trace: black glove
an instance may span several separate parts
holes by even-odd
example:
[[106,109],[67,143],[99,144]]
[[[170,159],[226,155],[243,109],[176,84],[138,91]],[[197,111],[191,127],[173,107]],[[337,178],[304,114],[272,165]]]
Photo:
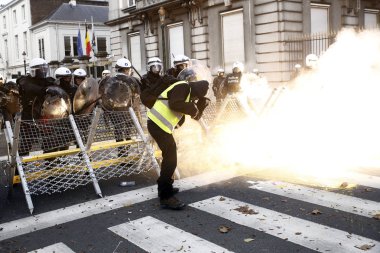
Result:
[[210,103],[211,102],[210,99],[206,98],[207,97],[203,97],[199,99],[198,100],[196,104],[196,106],[198,110],[197,116],[196,114],[193,118],[193,119],[198,120],[201,118],[205,109]]

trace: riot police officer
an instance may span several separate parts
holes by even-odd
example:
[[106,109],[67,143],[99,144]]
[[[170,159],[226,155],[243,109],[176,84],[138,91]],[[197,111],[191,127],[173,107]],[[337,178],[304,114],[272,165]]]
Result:
[[47,63],[44,59],[40,58],[35,58],[30,61],[29,67],[30,69],[30,75],[20,77],[16,81],[19,87],[20,98],[21,102],[22,112],[21,116],[23,120],[32,120],[34,116],[35,118],[39,118],[40,110],[44,97],[47,91],[48,86],[54,85],[54,79],[49,76],[49,68]]
[[115,76],[117,79],[126,83],[131,83],[133,84],[131,88],[133,93],[136,94],[140,94],[140,90],[141,82],[137,78],[133,77],[132,65],[130,61],[126,58],[120,58],[116,63],[115,68],[117,72]]
[[167,72],[167,74],[177,78],[179,73],[184,69],[190,66],[190,58],[185,55],[176,55],[174,58],[173,63],[174,67],[169,69]]
[[73,81],[75,86],[78,87],[86,78],[87,74],[85,70],[78,68],[80,69],[76,69],[73,73]]
[[234,62],[233,65],[232,69],[232,73],[228,74],[225,79],[222,86],[222,95],[224,96],[228,94],[238,93],[241,89],[241,88],[240,84],[242,76],[242,72],[244,71],[244,65],[240,62]]
[[217,72],[217,76],[214,78],[213,83],[212,89],[214,93],[214,97],[215,96],[217,101],[220,101],[223,97],[221,92],[221,88],[223,83],[225,79],[224,73],[225,73],[224,69],[219,68]]
[[76,90],[77,90],[77,86],[72,84],[72,74],[70,70],[68,68],[64,67],[58,67],[55,72],[56,84],[62,88],[69,96],[72,103]]
[[153,57],[148,59],[147,66],[147,74],[143,75],[141,82],[142,82],[141,87],[141,93],[140,97],[143,104],[149,108],[153,106],[159,94],[167,88],[172,84],[178,81],[178,79],[172,76],[167,74],[161,76],[162,70],[162,61],[157,57]]
[[[49,68],[47,63],[44,59],[40,58],[35,58],[30,61],[29,66],[30,75],[23,76],[17,79],[16,82],[19,88],[20,99],[21,109],[21,120],[28,120],[39,119],[41,116],[41,111],[44,100],[46,95],[51,93],[55,91],[47,88],[54,85],[54,79],[49,76]],[[21,139],[27,138],[34,133],[38,131],[33,125],[29,124],[21,124]],[[20,155],[24,155],[29,152],[33,144],[31,140],[21,142],[19,149]]]

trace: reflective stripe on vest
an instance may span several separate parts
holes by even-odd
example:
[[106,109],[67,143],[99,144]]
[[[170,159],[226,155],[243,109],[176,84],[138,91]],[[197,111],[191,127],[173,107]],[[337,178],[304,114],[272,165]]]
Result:
[[[175,127],[184,115],[183,113],[174,111],[170,109],[169,104],[168,96],[167,95],[169,91],[179,84],[188,83],[184,81],[178,81],[170,86],[164,91],[160,95],[152,108],[148,111],[147,115],[149,119],[156,123],[161,129],[170,134],[172,133]],[[186,102],[190,102],[190,92],[185,101]]]

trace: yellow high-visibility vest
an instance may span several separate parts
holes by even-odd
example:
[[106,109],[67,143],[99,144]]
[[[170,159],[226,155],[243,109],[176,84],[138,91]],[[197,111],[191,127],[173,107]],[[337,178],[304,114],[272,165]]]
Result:
[[[152,108],[148,111],[147,115],[149,119],[156,123],[161,129],[170,134],[172,134],[175,127],[182,118],[184,114],[180,112],[173,111],[169,106],[168,96],[167,95],[169,91],[179,84],[188,83],[185,81],[178,81],[170,86],[164,91],[160,95]],[[185,101],[186,102],[190,102],[190,92]]]

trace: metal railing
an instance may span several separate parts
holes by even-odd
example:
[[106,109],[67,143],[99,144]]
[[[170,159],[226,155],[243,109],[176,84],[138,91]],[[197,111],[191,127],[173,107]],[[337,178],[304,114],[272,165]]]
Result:
[[314,54],[318,56],[322,55],[326,51],[330,45],[334,43],[337,33],[335,32],[329,32],[331,33],[317,34],[311,34],[295,35],[288,38],[285,42],[285,51],[289,53],[288,62],[288,69],[285,71],[290,71],[290,72],[294,71],[294,67],[297,63],[304,67],[305,59],[308,54]]

